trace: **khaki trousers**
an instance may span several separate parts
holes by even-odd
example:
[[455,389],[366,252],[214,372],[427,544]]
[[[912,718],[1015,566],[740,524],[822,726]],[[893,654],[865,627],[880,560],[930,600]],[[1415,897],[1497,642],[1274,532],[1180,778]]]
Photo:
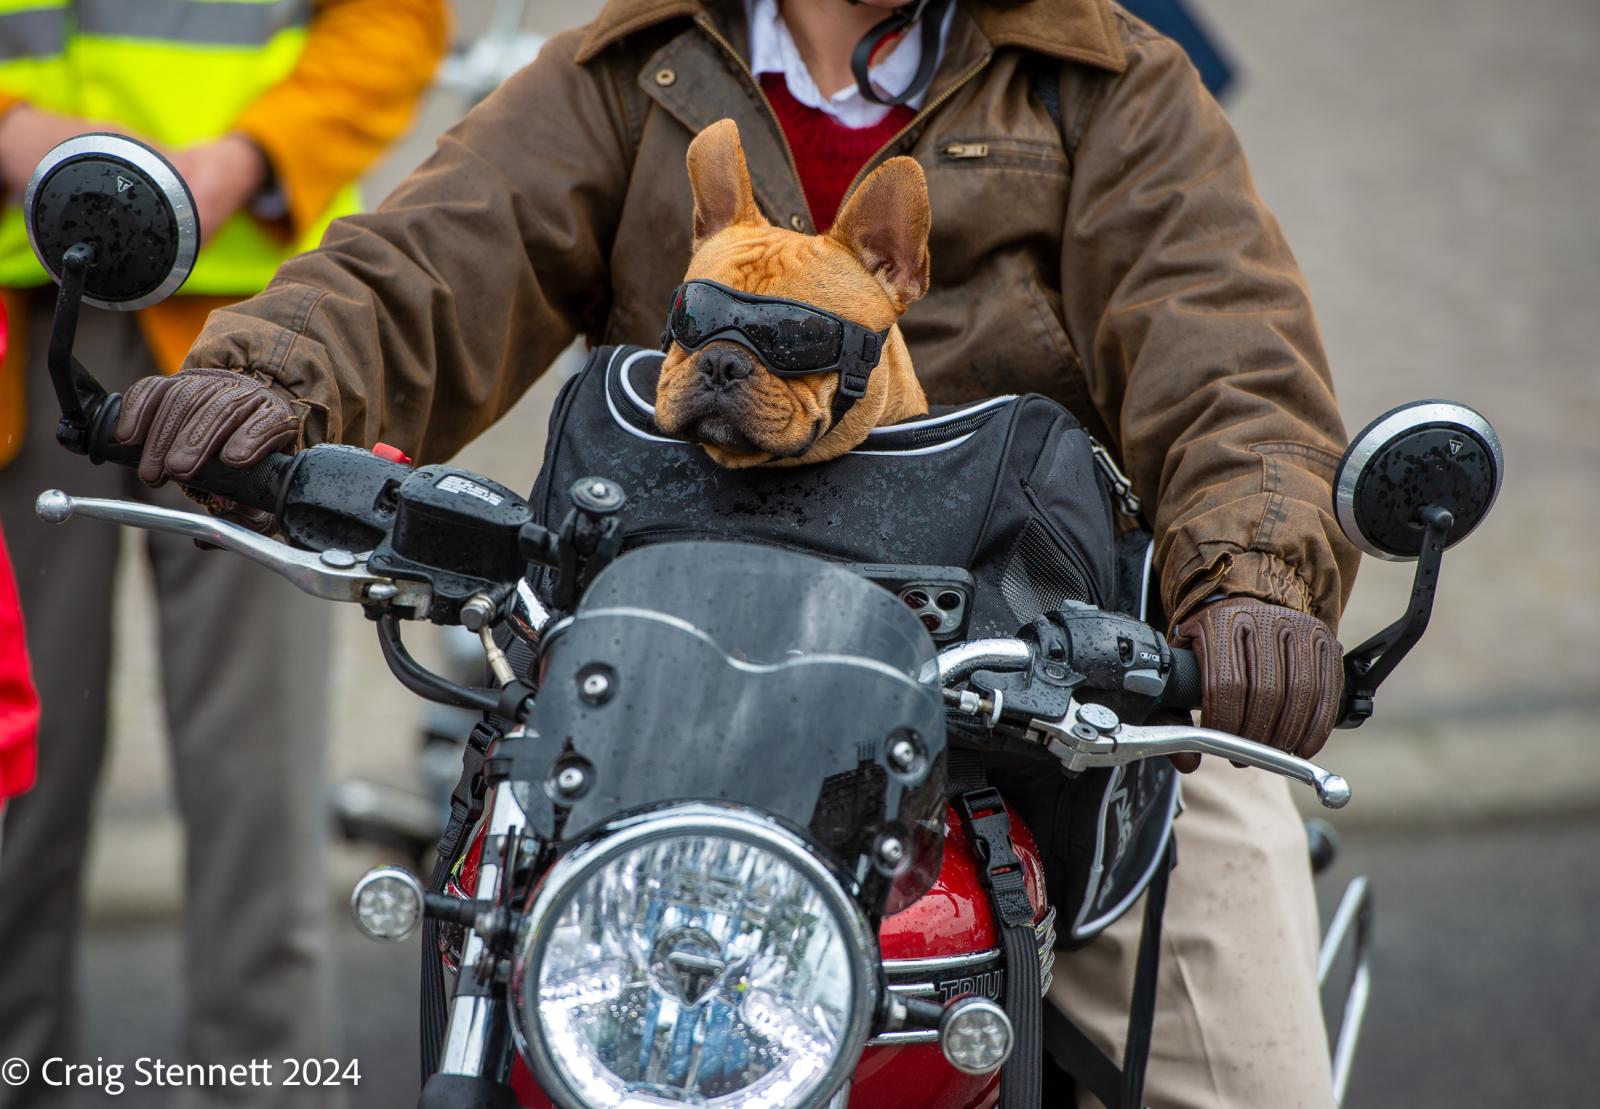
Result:
[[[1155,1018],[1144,1101],[1152,1109],[1330,1109],[1333,1105],[1330,1057],[1315,978],[1319,929],[1304,830],[1284,779],[1207,757],[1198,771],[1182,778],[1184,810],[1175,824],[1178,864],[1172,873],[1164,923]],[[1048,998],[1119,1065],[1126,1034],[1126,1016],[1143,917],[1142,899],[1086,949],[1058,954]],[[1082,1093],[1078,1105],[1100,1109],[1098,1098]]]
[[[178,807],[186,835],[183,982],[171,984],[186,995],[182,1061],[231,1064],[250,1060],[339,1056],[332,999],[329,910],[325,865],[329,628],[327,607],[236,555],[198,549],[186,538],[139,533],[149,555],[158,605],[162,682]],[[43,364],[53,289],[29,297],[28,429],[22,453],[0,475],[0,511],[15,564],[42,708],[37,786],[4,806],[0,872],[0,1057],[27,1060],[36,1080],[18,1089],[0,1085],[0,1108],[71,1104],[69,1095],[38,1082],[39,1063],[50,1056],[90,1063],[108,1050],[78,1036],[75,992],[85,854],[106,741],[113,581],[122,529],[90,519],[46,526],[31,509],[38,492],[55,486],[80,495],[142,500],[193,510],[176,489],[148,490],[128,468],[92,465],[57,446],[53,433],[59,415]],[[113,391],[154,370],[134,317],[84,308],[78,355]],[[327,1106],[333,1090],[185,1088],[171,1099],[176,1106]]]

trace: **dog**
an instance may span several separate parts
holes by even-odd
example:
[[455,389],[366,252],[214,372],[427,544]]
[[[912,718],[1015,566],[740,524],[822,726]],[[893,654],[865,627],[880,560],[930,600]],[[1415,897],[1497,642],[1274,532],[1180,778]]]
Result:
[[656,423],[664,433],[699,442],[715,463],[728,468],[805,465],[834,459],[864,442],[870,429],[927,414],[928,405],[896,321],[928,288],[930,207],[922,168],[912,157],[894,157],[873,171],[852,194],[826,235],[806,235],[771,225],[756,206],[736,123],[726,118],[707,127],[692,140],[686,160],[694,201],[691,258],[684,281],[712,282],[739,293],[803,302],[882,337],[881,351],[860,398],[847,406],[839,404],[843,377],[838,371],[778,375],[749,344],[716,338],[691,351],[671,338],[660,372],[656,397]]

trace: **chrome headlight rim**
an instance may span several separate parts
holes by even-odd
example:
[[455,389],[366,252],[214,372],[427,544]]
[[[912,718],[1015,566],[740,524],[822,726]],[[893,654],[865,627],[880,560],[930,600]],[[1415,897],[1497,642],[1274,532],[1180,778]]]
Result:
[[849,893],[847,879],[802,836],[775,819],[744,806],[707,802],[679,802],[620,817],[597,830],[560,858],[545,875],[522,922],[509,985],[513,1035],[544,1093],[563,1109],[590,1109],[577,1092],[570,1088],[540,1029],[537,1014],[529,1012],[524,996],[527,979],[538,969],[550,931],[541,924],[555,920],[586,880],[614,858],[659,840],[694,835],[735,839],[773,853],[807,879],[821,894],[846,940],[852,978],[850,1018],[840,1039],[840,1048],[807,1105],[824,1105],[852,1075],[868,1040],[878,1005],[879,955],[876,936],[858,902]]

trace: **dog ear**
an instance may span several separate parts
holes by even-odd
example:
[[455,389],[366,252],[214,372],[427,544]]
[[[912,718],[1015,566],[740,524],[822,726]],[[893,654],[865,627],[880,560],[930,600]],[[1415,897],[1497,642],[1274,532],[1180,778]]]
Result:
[[851,196],[828,234],[850,250],[885,288],[900,312],[926,293],[930,278],[928,243],[931,215],[924,174],[920,165],[909,156],[891,158],[866,178]]
[[756,205],[736,123],[730,119],[723,119],[705,128],[692,141],[688,149],[686,162],[694,199],[693,228],[693,244],[696,249],[707,239],[732,224],[768,225]]

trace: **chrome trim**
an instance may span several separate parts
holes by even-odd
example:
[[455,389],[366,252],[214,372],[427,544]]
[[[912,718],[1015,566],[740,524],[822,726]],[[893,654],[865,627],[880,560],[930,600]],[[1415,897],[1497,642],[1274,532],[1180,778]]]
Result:
[[991,638],[967,641],[944,649],[932,660],[924,664],[919,679],[925,684],[948,686],[986,668],[1009,670],[1024,669],[1033,659],[1032,645],[1015,638]]
[[526,634],[537,644],[545,628],[549,625],[552,614],[536,594],[527,580],[523,578],[518,581],[512,612],[513,617],[523,623]]
[[242,556],[277,573],[305,593],[326,600],[351,603],[375,603],[369,592],[376,585],[392,591],[383,602],[386,607],[425,612],[431,593],[424,583],[387,578],[366,572],[364,556],[349,567],[329,566],[318,553],[300,550],[214,517],[113,499],[75,498],[55,489],[41,493],[36,502],[36,514],[44,521],[58,524],[77,516],[198,539]]
[[550,933],[547,922],[555,920],[572,894],[600,867],[622,853],[653,841],[680,835],[720,836],[751,843],[776,855],[809,879],[828,904],[844,933],[847,950],[853,954],[853,1009],[837,1054],[808,1104],[824,1106],[853,1074],[878,1007],[877,942],[860,909],[839,878],[803,838],[756,812],[731,805],[689,802],[616,820],[568,852],[548,871],[528,912],[512,970],[510,994],[517,1001],[512,1010],[517,1037],[544,1092],[565,1109],[585,1109],[549,1052],[537,1025],[537,1012],[530,1018],[523,994]]
[[[1438,400],[1413,402],[1394,408],[1375,419],[1354,438],[1341,461],[1335,474],[1333,496],[1336,517],[1345,536],[1363,552],[1385,561],[1396,562],[1415,561],[1417,556],[1398,556],[1380,549],[1367,538],[1356,522],[1354,506],[1355,494],[1362,472],[1383,445],[1405,430],[1440,424],[1460,426],[1483,442],[1492,455],[1495,470],[1494,487],[1480,521],[1492,507],[1499,494],[1504,472],[1503,450],[1499,438],[1486,418],[1472,408],[1456,402]],[[1464,533],[1451,541],[1456,542],[1465,537]]]
[[870,1047],[899,1046],[911,1044],[938,1043],[938,1029],[917,1029],[886,1032],[873,1037],[866,1044]]
[[[419,879],[408,869],[395,865],[381,865],[370,869],[360,878],[353,888],[350,898],[351,913],[357,929],[365,938],[382,943],[398,943],[408,939],[417,933],[423,923],[425,898],[424,889]],[[405,934],[394,936],[380,935],[369,930],[360,915],[358,907],[362,893],[371,885],[384,879],[400,879],[414,894],[417,907],[417,917],[411,928]]]
[[60,284],[59,259],[45,259],[39,248],[34,229],[33,208],[39,187],[50,174],[70,160],[90,156],[122,160],[146,176],[164,196],[174,218],[178,240],[173,267],[163,281],[148,294],[131,301],[108,301],[86,294],[83,303],[111,311],[133,311],[159,303],[177,291],[189,277],[198,255],[201,232],[194,197],[177,171],[159,152],[128,136],[106,132],[95,132],[70,138],[48,151],[35,169],[25,189],[23,209],[30,248],[52,279]]
[[891,975],[922,976],[947,971],[958,971],[994,960],[1003,958],[1003,948],[996,947],[970,954],[909,959],[883,960],[884,973]]
[[1351,880],[1333,916],[1318,955],[1318,989],[1325,985],[1337,957],[1354,928],[1354,960],[1339,1030],[1332,1051],[1333,1082],[1335,1103],[1342,1104],[1348,1088],[1350,1075],[1370,995],[1371,981],[1371,945],[1373,910],[1372,892],[1367,877],[1361,876]]
[[504,1012],[507,1004],[501,998],[458,994],[452,999],[447,1030],[441,1054],[440,1073],[490,1078],[501,1083],[509,1077],[512,1055],[506,1042],[508,1025]]
[[[938,1032],[941,1052],[951,1067],[965,1074],[980,1076],[990,1074],[999,1069],[1009,1058],[1015,1047],[1016,1034],[1009,1017],[1001,1005],[986,998],[969,997],[960,1000],[947,1007],[941,1020]],[[1008,1035],[1004,1056],[993,1066],[980,1069],[965,1067],[952,1058],[944,1043],[947,1028],[960,1014],[974,1009],[981,1009],[999,1018]]]

